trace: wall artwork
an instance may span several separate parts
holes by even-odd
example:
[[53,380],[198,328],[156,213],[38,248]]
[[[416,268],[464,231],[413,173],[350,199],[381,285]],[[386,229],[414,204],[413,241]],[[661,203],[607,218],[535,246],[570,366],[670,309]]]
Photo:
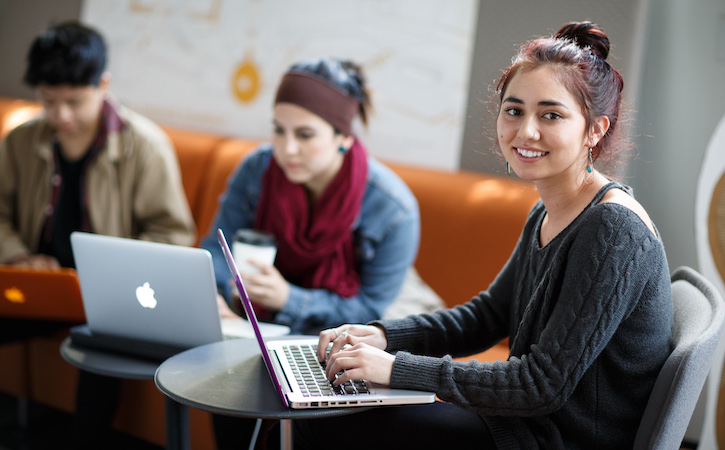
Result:
[[372,154],[386,161],[420,165],[446,170],[457,170],[464,126],[470,68],[479,0],[395,0],[94,0],[84,0],[81,20],[99,29],[106,37],[110,52],[109,69],[112,75],[111,90],[120,101],[162,124],[246,138],[269,139],[272,131],[272,100],[281,74],[293,63],[303,59],[327,56],[349,58],[363,65],[373,94],[373,117],[367,130],[358,125],[356,130]]

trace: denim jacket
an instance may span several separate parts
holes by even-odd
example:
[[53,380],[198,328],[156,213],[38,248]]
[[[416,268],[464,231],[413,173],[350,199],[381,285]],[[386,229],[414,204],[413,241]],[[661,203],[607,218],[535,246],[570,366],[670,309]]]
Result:
[[[399,292],[407,271],[412,265],[417,255],[420,233],[420,219],[417,201],[405,183],[391,170],[373,158],[369,157],[368,179],[360,213],[353,226],[358,257],[361,285],[357,295],[345,298],[325,289],[308,289],[290,284],[288,303],[275,316],[275,322],[289,326],[293,333],[315,334],[322,329],[346,323],[365,323],[380,318]],[[253,228],[262,186],[262,179],[272,156],[272,146],[266,145],[259,148],[242,162],[228,182],[226,191],[221,197],[214,225],[202,242],[202,247],[211,252],[219,291],[228,301],[230,297],[230,274],[216,238],[216,229],[221,228],[228,240],[232,239],[239,228]]]

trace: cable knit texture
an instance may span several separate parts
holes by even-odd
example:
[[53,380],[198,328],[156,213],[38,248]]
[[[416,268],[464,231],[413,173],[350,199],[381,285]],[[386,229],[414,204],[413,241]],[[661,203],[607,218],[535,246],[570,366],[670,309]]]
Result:
[[[563,231],[543,249],[539,243],[540,227],[546,211],[541,201],[533,207],[514,253],[489,288],[466,304],[430,315],[411,316],[400,321],[378,321],[387,331],[388,351],[397,351],[391,382],[393,387],[433,390],[440,398],[482,415],[495,437],[498,448],[559,448],[598,449],[631,448],[639,422],[659,371],[671,350],[672,305],[669,270],[662,243],[632,210],[615,203],[597,204],[608,190],[616,187],[631,194],[631,188],[613,182],[602,188],[588,207]],[[509,360],[487,363],[454,361],[450,358],[482,351],[509,336],[510,354]]]

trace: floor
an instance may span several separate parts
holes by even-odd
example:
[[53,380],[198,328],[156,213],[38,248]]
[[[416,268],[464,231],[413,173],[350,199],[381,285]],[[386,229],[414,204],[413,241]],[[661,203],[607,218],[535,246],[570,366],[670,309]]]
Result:
[[[18,418],[18,400],[14,397],[0,393],[0,450],[51,450],[68,449],[69,431],[72,426],[72,418],[70,414],[41,405],[32,403],[28,405],[28,427],[21,427]],[[114,432],[104,450],[113,450],[130,449],[139,450],[164,450],[162,447],[137,439],[124,433]],[[683,443],[679,450],[694,450],[697,446]]]
[[[63,449],[70,448],[69,442],[73,419],[70,414],[41,405],[32,403],[28,404],[28,427],[21,427],[18,418],[18,402],[16,398],[5,394],[0,394],[0,450],[30,450]],[[161,447],[142,441],[120,432],[115,432],[109,438],[109,444],[103,448],[110,450],[130,449],[139,450],[163,450]]]

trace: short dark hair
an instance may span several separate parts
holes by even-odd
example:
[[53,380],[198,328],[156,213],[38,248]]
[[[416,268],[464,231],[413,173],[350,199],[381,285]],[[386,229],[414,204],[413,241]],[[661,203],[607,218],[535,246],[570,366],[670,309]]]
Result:
[[27,56],[27,66],[23,80],[32,87],[36,87],[41,84],[53,86],[65,85],[78,86],[98,86],[105,69],[107,56],[106,47],[103,37],[96,31],[75,21],[70,21],[56,25],[41,33],[34,39]]

